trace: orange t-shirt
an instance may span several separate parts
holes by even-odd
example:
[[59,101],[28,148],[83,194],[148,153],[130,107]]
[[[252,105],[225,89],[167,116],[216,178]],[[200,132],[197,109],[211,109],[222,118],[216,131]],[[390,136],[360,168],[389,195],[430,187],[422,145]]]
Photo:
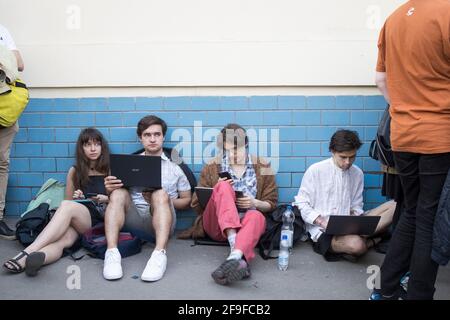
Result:
[[411,0],[397,9],[386,21],[380,33],[378,44],[378,50],[377,72],[386,72],[387,87],[391,102],[390,110],[391,116],[391,143],[394,151],[432,154],[450,152],[450,0]]

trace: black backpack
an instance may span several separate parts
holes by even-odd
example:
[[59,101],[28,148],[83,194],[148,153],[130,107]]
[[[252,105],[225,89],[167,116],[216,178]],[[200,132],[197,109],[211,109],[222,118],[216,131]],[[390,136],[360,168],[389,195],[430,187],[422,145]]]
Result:
[[[266,216],[266,229],[264,233],[260,238],[258,245],[259,253],[264,260],[277,258],[279,256],[271,256],[271,252],[274,250],[279,250],[279,246],[281,234],[282,224],[282,216],[288,205],[279,205],[270,215]],[[295,215],[294,227],[293,244],[294,245],[300,240],[305,238],[306,235],[305,226],[301,216],[300,212],[297,207],[292,207]]]
[[379,124],[377,132],[376,137],[371,143],[369,151],[369,156],[374,159],[380,161],[384,165],[391,167],[395,167],[392,148],[391,149],[390,132],[390,126],[391,118],[389,112],[389,104],[385,110]]
[[[191,190],[192,194],[195,190],[196,185],[197,187],[197,182],[195,176],[190,168],[184,163],[182,158],[179,155],[177,151],[172,148],[163,148],[163,151],[166,156],[180,167],[186,176],[188,180],[191,187]],[[134,154],[141,154],[145,149],[141,149],[133,153]]]
[[25,214],[16,224],[16,238],[22,245],[27,246],[31,244],[45,227],[50,220],[50,212],[48,203],[41,203],[39,206]]

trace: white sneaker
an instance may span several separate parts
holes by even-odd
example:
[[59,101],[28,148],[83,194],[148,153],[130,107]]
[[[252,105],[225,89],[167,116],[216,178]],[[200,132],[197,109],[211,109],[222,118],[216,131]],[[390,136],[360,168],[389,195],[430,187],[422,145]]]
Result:
[[162,250],[154,250],[140,278],[144,281],[155,281],[160,280],[163,276],[166,269],[167,263],[167,259],[166,252],[163,248]]
[[113,280],[120,279],[123,275],[121,264],[121,256],[119,250],[116,248],[111,248],[113,249],[108,249],[105,253],[104,266],[103,271],[103,275],[106,280]]

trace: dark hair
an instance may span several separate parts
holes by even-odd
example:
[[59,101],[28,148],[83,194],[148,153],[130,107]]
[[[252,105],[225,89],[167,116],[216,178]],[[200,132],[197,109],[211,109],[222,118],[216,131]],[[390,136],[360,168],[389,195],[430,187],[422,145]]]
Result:
[[159,125],[163,128],[162,129],[163,136],[165,136],[167,131],[167,125],[165,121],[158,117],[153,115],[149,115],[144,117],[138,122],[137,129],[137,133],[138,137],[141,137],[142,133],[149,127],[153,125]]
[[244,128],[238,124],[234,123],[230,123],[225,126],[220,132],[217,139],[217,144],[220,149],[223,149],[226,141],[233,143],[236,148],[238,145],[242,145],[243,141],[246,148],[249,142],[248,141],[248,137]]
[[361,147],[362,143],[359,138],[358,133],[355,131],[341,129],[335,132],[331,138],[329,146],[329,151],[334,152],[345,152],[354,150],[358,150]]
[[100,143],[102,148],[100,157],[97,160],[94,169],[99,172],[108,176],[110,167],[109,162],[109,155],[110,155],[108,143],[105,139],[100,131],[94,128],[90,127],[82,130],[78,138],[76,145],[76,163],[75,167],[76,169],[76,173],[73,177],[73,182],[75,189],[80,189],[87,185],[89,178],[90,160],[86,156],[84,152],[83,145],[92,140]]

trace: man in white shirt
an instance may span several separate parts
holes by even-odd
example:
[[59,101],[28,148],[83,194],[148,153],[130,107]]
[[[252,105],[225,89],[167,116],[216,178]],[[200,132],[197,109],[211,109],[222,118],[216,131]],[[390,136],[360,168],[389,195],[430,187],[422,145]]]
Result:
[[[9,228],[7,224],[3,220],[5,205],[5,200],[7,187],[9,168],[9,162],[10,148],[14,138],[19,129],[17,121],[15,124],[9,127],[4,127],[0,126],[0,238],[11,240],[15,240],[15,232]],[[0,25],[0,46],[6,47],[5,51],[7,51],[13,61],[9,63],[6,63],[11,60],[6,58],[3,54],[0,54],[0,94],[5,93],[9,88],[6,83],[6,76],[11,80],[16,80],[11,78],[17,77],[17,71],[22,71],[24,67],[23,61],[21,56],[10,33],[4,26]],[[11,68],[17,68],[17,70],[11,70]],[[14,57],[18,60],[14,62]],[[13,58],[10,52],[14,54]]]
[[347,130],[338,130],[331,138],[329,149],[332,154],[331,158],[311,165],[305,173],[298,194],[295,198],[295,202],[301,212],[302,217],[306,224],[307,229],[314,244],[314,250],[323,256],[328,261],[335,261],[344,258],[354,261],[356,257],[363,254],[380,240],[379,238],[356,235],[332,236],[324,233],[330,215],[362,215],[381,216],[375,234],[381,233],[390,225],[396,205],[394,201],[387,202],[368,212],[363,211],[363,199],[364,179],[362,170],[353,164],[358,150],[362,144],[356,132]]
[[137,134],[144,148],[143,156],[162,156],[161,169],[162,189],[151,192],[143,192],[143,188],[133,187],[128,190],[123,187],[122,181],[113,176],[105,177],[105,186],[110,196],[110,201],[105,213],[105,230],[108,246],[105,256],[103,274],[104,278],[108,280],[114,280],[122,277],[121,257],[117,247],[119,231],[124,225],[131,229],[143,231],[156,240],[155,248],[141,276],[142,281],[157,281],[163,277],[167,264],[166,249],[169,237],[174,232],[176,221],[175,209],[188,209],[191,201],[191,187],[186,176],[180,167],[169,159],[163,152],[163,144],[165,135],[167,131],[167,125],[163,120],[155,116],[151,115],[143,118],[139,121],[137,128]]
[[15,55],[17,62],[18,71],[23,71],[24,69],[24,63],[21,55],[10,33],[4,26],[0,24],[0,45],[3,45],[7,47]]

